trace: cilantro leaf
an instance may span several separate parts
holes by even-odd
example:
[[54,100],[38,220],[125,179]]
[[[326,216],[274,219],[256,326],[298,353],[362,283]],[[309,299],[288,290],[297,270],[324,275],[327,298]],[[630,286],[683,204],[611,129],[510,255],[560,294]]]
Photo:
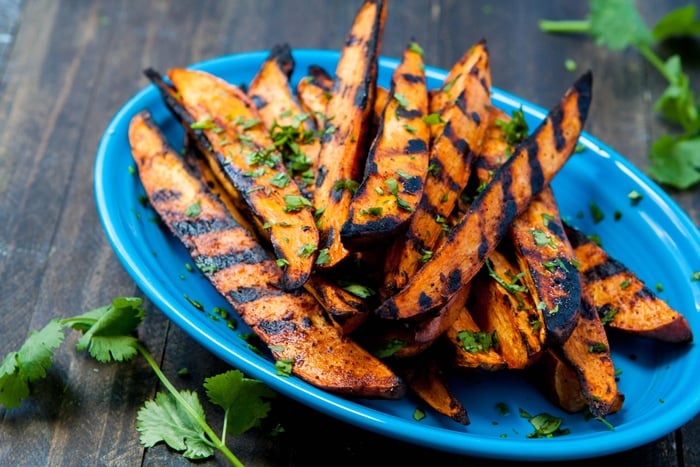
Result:
[[651,162],[648,170],[651,176],[658,182],[681,189],[686,189],[700,182],[700,135],[693,138],[681,138],[668,135],[663,135],[653,143],[650,156]]
[[590,32],[597,44],[606,46],[612,50],[622,50],[630,45],[637,46],[648,45],[653,42],[653,36],[637,9],[633,0],[590,0]]
[[663,93],[654,105],[654,110],[661,113],[668,120],[680,124],[688,134],[700,130],[700,115],[696,106],[694,94],[690,87],[688,76],[682,70],[680,56],[674,55],[661,65],[663,66],[659,69],[669,82],[669,84]]
[[73,327],[79,330],[83,330],[84,334],[77,343],[77,349],[82,351],[87,349],[92,356],[101,362],[120,361],[129,360],[138,353],[137,346],[138,340],[132,333],[140,325],[146,312],[141,307],[142,300],[138,298],[115,298],[111,304],[94,310],[77,318],[86,318],[97,319],[86,331],[84,325],[78,321]]
[[[184,451],[183,456],[189,459],[200,459],[210,457],[214,452],[214,446],[207,438],[197,419],[184,408],[173,395],[160,392],[156,394],[155,400],[147,401],[137,414],[137,429],[140,434],[140,442],[147,447],[152,447],[162,441],[175,450],[180,452]],[[206,416],[196,393],[188,391],[178,391],[179,395],[195,412],[201,421]]]
[[697,9],[696,5],[689,4],[684,7],[680,7],[671,11],[659,20],[652,30],[653,37],[657,40],[663,40],[670,37],[700,35],[700,20],[695,18]]
[[19,406],[20,402],[30,394],[29,384],[46,376],[46,371],[52,365],[53,350],[63,342],[64,337],[62,324],[56,320],[51,320],[41,331],[33,331],[17,352],[9,352],[0,366],[0,404],[7,408],[14,408]]
[[247,378],[238,370],[230,370],[224,373],[205,379],[204,385],[208,399],[213,403],[224,409],[226,424],[225,431],[236,435],[241,434],[253,427],[258,425],[260,421],[266,417],[270,409],[270,404],[263,399],[268,398],[274,398],[277,394],[265,385],[261,381]]

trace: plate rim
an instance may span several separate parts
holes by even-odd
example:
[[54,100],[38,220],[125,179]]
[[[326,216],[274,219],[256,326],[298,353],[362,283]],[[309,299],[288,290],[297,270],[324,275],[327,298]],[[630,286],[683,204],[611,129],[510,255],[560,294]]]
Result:
[[[700,391],[687,404],[689,416],[660,420],[656,429],[641,436],[625,436],[592,452],[579,446],[583,440],[597,439],[597,432],[590,436],[572,435],[556,438],[556,444],[550,439],[486,439],[482,436],[435,426],[428,426],[365,406],[347,398],[327,393],[296,378],[279,378],[267,360],[261,362],[256,356],[240,352],[214,338],[190,320],[187,313],[177,309],[160,289],[151,282],[128,251],[113,219],[108,215],[110,211],[102,175],[109,156],[108,150],[120,124],[135,113],[141,101],[157,90],[150,84],[140,90],[122,105],[110,120],[100,140],[95,159],[93,191],[100,221],[110,244],[118,259],[142,292],[149,298],[153,305],[194,339],[218,357],[252,377],[263,380],[269,386],[288,397],[339,420],[401,441],[463,455],[486,458],[535,461],[581,459],[605,455],[633,448],[654,440],[682,426],[700,412]],[[692,220],[669,195],[644,173],[611,147],[584,131],[580,140],[587,148],[612,158],[642,185],[649,188],[663,205],[668,208],[696,245],[696,249],[700,252],[700,237]],[[186,68],[209,70],[237,60],[260,62],[267,57],[269,50],[258,50],[220,56],[192,64]],[[538,118],[546,116],[546,109],[494,86],[491,92],[496,99],[503,99],[515,106],[521,105],[525,111]],[[313,57],[317,60],[338,61],[339,50],[294,48],[292,53],[296,60],[302,57]],[[426,65],[426,75],[441,80],[448,71]],[[396,67],[399,59],[381,56],[378,67]]]

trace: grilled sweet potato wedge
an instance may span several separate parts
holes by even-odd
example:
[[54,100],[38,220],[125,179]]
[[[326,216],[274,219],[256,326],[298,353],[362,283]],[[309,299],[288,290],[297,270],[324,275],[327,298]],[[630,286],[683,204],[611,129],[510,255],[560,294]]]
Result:
[[431,126],[431,132],[441,128],[431,143],[429,164],[422,198],[408,225],[405,235],[398,236],[389,249],[384,269],[385,275],[382,295],[387,297],[404,287],[430,254],[446,226],[444,221],[451,213],[461,192],[467,184],[471,170],[472,151],[477,150],[485,132],[490,103],[490,87],[491,81],[487,50],[485,44],[481,43],[470,50],[470,54],[464,62],[460,74],[462,78],[447,88],[443,87],[439,95],[456,95],[440,113],[440,122]]
[[429,126],[424,120],[428,107],[428,98],[422,53],[416,43],[411,43],[405,50],[401,61],[393,73],[390,93],[379,123],[378,131],[368,154],[363,178],[350,203],[348,217],[341,230],[341,241],[347,248],[356,249],[382,241],[393,235],[408,223],[422,196],[424,179],[428,169],[429,139]]
[[[516,217],[509,230],[506,241],[514,248],[514,255],[521,270],[527,271],[524,280],[536,304],[545,326],[546,338],[550,343],[557,344],[563,342],[575,326],[579,310],[581,291],[580,277],[575,265],[573,250],[565,234],[557,203],[551,188],[545,187],[542,192],[535,196],[523,213]],[[482,187],[488,183],[498,167],[504,163],[512,149],[502,124],[511,122],[511,117],[499,110],[493,110],[492,121],[481,150],[475,162],[475,173]]]
[[468,212],[451,231],[443,244],[398,293],[384,301],[375,311],[378,316],[388,319],[404,319],[417,316],[443,306],[462,285],[472,279],[487,257],[506,234],[510,224],[529,204],[534,196],[544,188],[572,154],[586,118],[591,98],[592,77],[590,72],[583,75],[567,91],[559,104],[552,109],[545,120],[536,130],[497,171],[493,178],[480,193],[471,205]]
[[309,65],[307,75],[298,82],[296,88],[297,97],[304,111],[312,116],[318,128],[324,128],[326,120],[326,108],[331,95],[331,91],[333,86],[333,77],[322,67],[315,65]]
[[199,149],[206,156],[216,175],[225,175],[224,185],[235,190],[235,199],[239,200],[242,209],[250,214],[261,232],[268,236],[278,260],[284,267],[281,285],[287,289],[294,289],[302,286],[310,274],[314,263],[319,238],[311,210],[311,205],[288,174],[279,152],[275,148],[252,101],[237,87],[206,72],[183,69],[171,69],[168,74],[181,107],[189,117],[188,132],[202,131],[202,135],[193,135],[193,139],[199,143],[206,142]]
[[326,109],[327,119],[325,125],[313,203],[316,210],[316,220],[321,238],[320,248],[324,251],[322,262],[317,262],[317,267],[326,268],[334,266],[347,257],[348,251],[342,243],[340,233],[343,223],[347,220],[350,202],[364,162],[371,126],[371,115],[375,95],[378,57],[386,14],[386,2],[382,0],[366,0],[356,15],[336,68],[331,96]]
[[313,297],[303,291],[290,293],[274,286],[281,281],[281,270],[249,231],[241,227],[218,200],[207,191],[205,185],[187,170],[182,158],[169,147],[146,111],[133,117],[129,130],[129,139],[140,177],[151,204],[171,232],[185,245],[196,264],[233,308],[270,349],[275,359],[292,361],[292,373],[318,387],[332,392],[367,397],[399,398],[405,393],[405,385],[388,367],[338,331],[326,318],[323,311]]
[[618,401],[618,392],[614,366],[612,361],[608,339],[603,325],[588,297],[584,292],[581,302],[581,309],[576,326],[564,343],[558,347],[550,347],[559,352],[562,359],[569,364],[577,376],[590,411],[594,417],[604,417],[608,415]]
[[289,44],[281,44],[272,48],[268,57],[264,62],[248,86],[247,92],[256,106],[262,120],[272,137],[275,146],[282,154],[285,166],[305,196],[311,200],[321,142],[317,136],[315,122],[303,108],[293,94],[289,79],[295,65]]
[[343,334],[350,334],[367,320],[370,311],[363,300],[346,291],[335,283],[329,280],[323,278],[316,274],[312,274],[303,286],[310,294],[314,296],[334,322],[338,325]]
[[544,333],[541,317],[527,289],[521,281],[525,274],[519,273],[506,257],[495,249],[485,262],[485,267],[474,277],[472,286],[475,291],[471,296],[468,307],[474,320],[482,331],[495,334],[497,338],[497,350],[505,361],[509,369],[524,369],[537,361],[543,351]]
[[529,272],[523,277],[538,308],[541,312],[546,330],[546,338],[549,343],[562,343],[572,331],[576,323],[580,307],[581,293],[581,280],[576,265],[573,248],[566,236],[556,200],[550,187],[545,187],[531,202],[524,212],[517,217],[510,227],[509,237],[516,252],[516,258],[521,269]]
[[[562,409],[570,413],[575,413],[583,411],[589,407],[589,403],[583,393],[581,384],[575,370],[552,349],[547,349],[535,365],[531,367],[530,376],[535,386],[540,388],[545,396],[553,403]],[[608,413],[609,414],[617,412],[621,409],[625,398],[619,391]]]
[[448,417],[461,424],[466,425],[470,423],[467,410],[459,399],[451,392],[444,372],[445,368],[437,356],[422,354],[413,361],[402,361],[396,370],[406,382],[410,390],[429,406],[437,412]]
[[573,246],[583,284],[583,288],[590,298],[600,317],[609,329],[651,339],[675,343],[686,343],[693,340],[692,331],[686,318],[648,288],[640,278],[619,261],[610,256],[604,249],[580,231],[567,224],[566,232]]
[[462,307],[456,319],[446,332],[445,337],[449,345],[454,351],[454,366],[463,369],[474,369],[478,368],[490,371],[506,370],[507,364],[496,348],[496,343],[493,339],[495,334],[482,331],[474,320],[470,312],[466,307]]

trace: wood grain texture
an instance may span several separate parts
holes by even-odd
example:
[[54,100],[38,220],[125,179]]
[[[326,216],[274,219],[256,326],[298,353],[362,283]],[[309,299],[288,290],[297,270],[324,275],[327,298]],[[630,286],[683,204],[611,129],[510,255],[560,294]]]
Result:
[[[141,294],[120,265],[102,231],[93,200],[93,162],[101,134],[118,108],[147,83],[140,71],[147,66],[162,70],[225,54],[269,48],[285,40],[294,48],[339,48],[360,1],[291,0],[283,2],[271,0],[202,1],[195,4],[184,0],[116,1],[24,0],[14,40],[0,74],[0,357],[20,346],[29,331],[38,329],[54,317],[72,316],[106,303],[117,296]],[[653,139],[669,129],[649,109],[664,84],[642,58],[631,51],[611,53],[578,36],[548,36],[537,30],[537,20],[584,17],[587,2],[500,0],[486,3],[475,0],[396,0],[389,3],[382,55],[398,57],[411,37],[423,46],[427,64],[448,69],[480,37],[488,39],[494,85],[547,108],[554,104],[575,75],[565,70],[564,60],[573,59],[581,70],[592,68],[596,77],[594,102],[585,130],[615,148],[640,168],[646,167],[648,146]],[[142,359],[122,365],[101,365],[74,350],[77,335],[69,332],[46,381],[37,387],[37,394],[14,410],[0,409],[0,465],[192,465],[162,445],[146,450],[141,447],[135,427],[136,414],[143,402],[160,390],[158,381]],[[396,465],[489,466],[510,464],[457,456],[399,442],[342,423],[281,397],[263,426],[231,441],[231,448],[246,465],[261,466],[357,465],[377,465],[377,452],[390,453]],[[200,389],[202,380],[229,367],[196,344],[146,301],[147,319],[138,333],[168,375],[184,389]],[[680,430],[632,451],[595,460],[620,466],[687,466],[700,464],[700,417]],[[694,83],[700,79],[699,44],[691,41],[681,43],[683,61]],[[671,8],[687,4],[683,0],[637,1],[649,23]],[[700,224],[700,188],[670,195]],[[204,406],[213,425],[221,424],[221,412],[209,405]],[[268,434],[276,422],[286,430],[276,438]],[[223,458],[217,457],[197,465],[225,465]],[[180,368],[189,368],[189,377],[175,376]],[[591,461],[569,462],[570,466],[590,465]]]

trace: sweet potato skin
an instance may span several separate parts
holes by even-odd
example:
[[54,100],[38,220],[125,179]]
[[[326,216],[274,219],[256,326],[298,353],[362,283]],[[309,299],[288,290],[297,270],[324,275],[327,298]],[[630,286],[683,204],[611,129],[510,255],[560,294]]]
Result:
[[[169,147],[146,111],[133,117],[129,130],[129,140],[140,178],[152,205],[167,227],[185,245],[196,264],[233,308],[270,349],[275,359],[292,361],[292,373],[322,389],[337,393],[368,397],[399,398],[405,393],[405,384],[389,368],[350,339],[341,335],[328,321],[315,299],[305,292],[290,293],[271,285],[279,282],[281,273],[274,260],[260,245],[253,235],[238,224],[219,201],[207,191],[204,184],[187,170],[181,157]],[[196,203],[200,206],[197,214],[188,213],[188,207]]]
[[506,362],[509,369],[524,369],[537,361],[543,351],[544,343],[542,329],[541,314],[527,291],[508,290],[498,281],[493,276],[508,284],[513,284],[513,280],[518,274],[517,270],[503,254],[496,250],[489,255],[487,266],[474,277],[472,286],[475,291],[470,300],[468,306],[475,321],[484,332],[496,332],[498,343],[497,350]]
[[499,168],[492,180],[473,202],[468,212],[450,232],[447,239],[400,292],[383,302],[376,310],[377,315],[386,319],[401,319],[410,318],[441,307],[466,282],[472,279],[486,258],[505,235],[510,224],[529,204],[533,196],[544,188],[573,152],[587,115],[591,98],[592,76],[587,72],[568,89],[560,103],[552,109],[545,120],[524,144],[517,147],[514,155]]

